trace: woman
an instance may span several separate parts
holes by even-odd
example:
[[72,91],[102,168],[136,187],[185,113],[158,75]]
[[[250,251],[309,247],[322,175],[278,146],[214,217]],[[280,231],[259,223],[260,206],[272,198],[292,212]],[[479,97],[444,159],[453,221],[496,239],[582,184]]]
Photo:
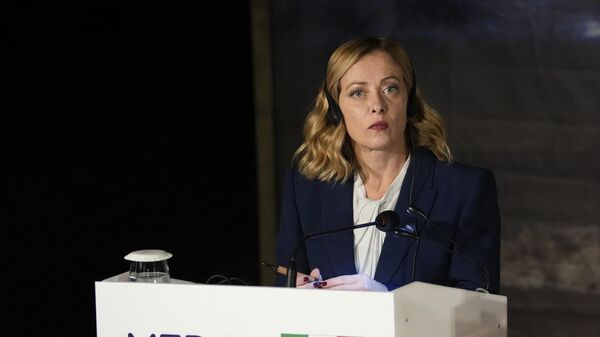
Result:
[[[304,141],[295,153],[294,166],[286,178],[277,248],[277,263],[287,266],[296,246],[304,235],[375,221],[378,214],[386,210],[393,210],[399,214],[401,226],[415,234],[412,238],[383,232],[373,226],[311,238],[299,247],[295,260],[298,272],[309,274],[323,282],[301,282],[296,286],[336,289],[388,291],[414,281],[419,281],[474,290],[478,289],[498,293],[499,283],[500,220],[497,201],[495,179],[491,171],[454,162],[445,138],[443,120],[420,96],[410,58],[396,42],[382,38],[363,38],[349,41],[337,48],[329,59],[325,81],[304,124]],[[281,276],[277,281],[281,286],[286,280]],[[414,212],[407,213],[409,205]]]

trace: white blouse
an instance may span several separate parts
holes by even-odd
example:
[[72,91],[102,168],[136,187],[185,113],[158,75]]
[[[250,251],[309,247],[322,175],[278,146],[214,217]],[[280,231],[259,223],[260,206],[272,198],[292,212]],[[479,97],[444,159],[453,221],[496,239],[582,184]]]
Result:
[[[388,210],[393,210],[396,205],[402,185],[405,176],[410,162],[410,156],[409,156],[398,174],[382,198],[378,200],[367,199],[366,192],[362,179],[358,173],[355,174],[354,188],[353,193],[353,203],[354,225],[373,222],[379,213]],[[379,230],[374,225],[369,227],[361,228],[354,230],[354,241],[355,263],[356,269],[358,273],[362,273],[374,278],[375,273],[378,261],[386,235],[386,233]]]

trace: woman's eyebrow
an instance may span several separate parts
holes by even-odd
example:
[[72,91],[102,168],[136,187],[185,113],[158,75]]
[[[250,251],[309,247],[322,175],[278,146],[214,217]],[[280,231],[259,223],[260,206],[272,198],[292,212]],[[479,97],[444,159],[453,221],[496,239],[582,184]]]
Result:
[[[380,81],[380,83],[393,79],[401,83],[402,82],[400,78],[399,78],[395,75],[391,75],[384,78]],[[364,81],[355,81],[350,83],[349,83],[344,90],[348,90],[351,86],[356,85],[364,85],[368,83]]]

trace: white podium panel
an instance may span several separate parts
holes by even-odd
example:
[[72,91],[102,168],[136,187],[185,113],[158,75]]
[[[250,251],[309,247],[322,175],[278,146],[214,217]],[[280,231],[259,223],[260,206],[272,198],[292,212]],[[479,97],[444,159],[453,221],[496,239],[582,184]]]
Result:
[[108,337],[301,337],[306,336],[331,337],[335,336],[362,337],[463,336],[506,336],[506,297],[479,293],[416,282],[391,292],[371,292],[301,289],[270,287],[197,284],[176,280],[166,284],[123,282],[121,275],[95,284],[96,298],[97,337]]

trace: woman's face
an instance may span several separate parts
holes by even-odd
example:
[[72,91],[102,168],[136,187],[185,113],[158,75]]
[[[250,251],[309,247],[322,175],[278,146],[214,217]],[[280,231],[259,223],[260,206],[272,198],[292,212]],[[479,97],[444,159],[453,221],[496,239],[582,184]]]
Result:
[[408,90],[405,88],[401,69],[388,53],[376,51],[366,55],[353,65],[340,80],[340,88],[339,105],[342,111],[347,131],[352,140],[355,152],[367,152],[374,151],[397,152],[406,151],[405,137],[407,97]]

